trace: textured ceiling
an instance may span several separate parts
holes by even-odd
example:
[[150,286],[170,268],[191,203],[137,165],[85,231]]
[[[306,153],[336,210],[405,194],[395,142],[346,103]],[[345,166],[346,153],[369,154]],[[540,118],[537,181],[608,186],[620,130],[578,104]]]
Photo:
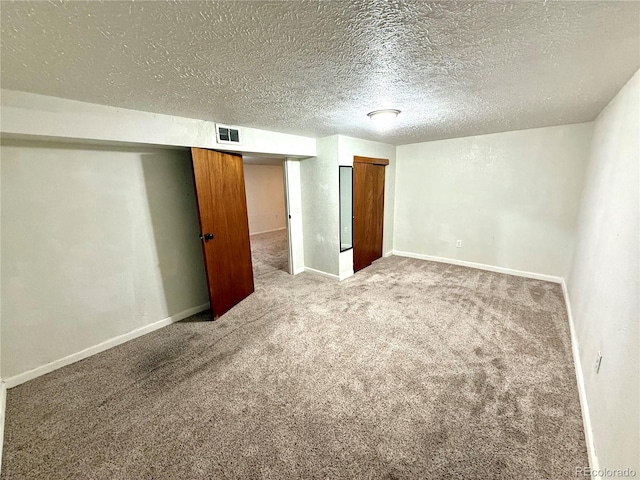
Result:
[[[135,2],[121,1],[56,3],[52,2],[2,2],[1,87],[90,102],[313,136],[343,134],[398,144],[592,120],[640,66],[640,2],[444,2],[361,0],[357,1],[233,2]],[[392,130],[378,133],[365,113],[383,107],[403,110]]]

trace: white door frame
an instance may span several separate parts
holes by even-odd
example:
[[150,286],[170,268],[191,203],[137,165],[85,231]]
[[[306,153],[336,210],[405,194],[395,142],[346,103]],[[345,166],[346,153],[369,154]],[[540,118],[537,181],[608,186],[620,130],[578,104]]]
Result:
[[287,159],[285,159],[282,164],[283,168],[284,199],[285,201],[285,215],[287,234],[288,262],[288,273],[292,275],[294,271],[293,264],[293,241],[291,233],[291,223],[292,215],[290,206],[291,202],[290,198],[291,194],[289,184],[290,183],[287,165]]
[[287,158],[283,162],[283,169],[285,192],[285,211],[287,226],[289,253],[289,273],[295,275],[304,271],[304,259],[302,221],[302,206],[300,176],[300,160]]

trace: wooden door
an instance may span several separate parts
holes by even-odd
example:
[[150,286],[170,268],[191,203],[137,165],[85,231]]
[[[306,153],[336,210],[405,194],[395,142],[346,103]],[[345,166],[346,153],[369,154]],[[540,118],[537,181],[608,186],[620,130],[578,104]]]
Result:
[[364,157],[354,157],[353,180],[353,247],[354,271],[356,272],[370,265],[375,260],[382,257],[384,202],[384,190],[385,168],[389,160]]
[[202,242],[211,306],[215,320],[253,292],[254,286],[242,156],[197,148],[191,148]]

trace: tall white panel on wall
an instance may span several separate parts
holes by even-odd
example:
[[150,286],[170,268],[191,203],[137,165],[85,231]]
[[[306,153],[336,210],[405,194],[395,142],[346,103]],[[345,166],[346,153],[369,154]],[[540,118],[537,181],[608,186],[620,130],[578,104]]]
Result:
[[287,159],[284,163],[287,187],[287,192],[288,210],[291,217],[289,221],[289,236],[291,248],[291,272],[295,274],[302,272],[304,269],[304,250],[301,191],[300,170],[300,160]]
[[302,206],[304,237],[304,248],[305,268],[337,278],[339,274],[339,204],[338,159],[338,135],[317,139],[317,156],[300,161],[300,172],[302,196]]

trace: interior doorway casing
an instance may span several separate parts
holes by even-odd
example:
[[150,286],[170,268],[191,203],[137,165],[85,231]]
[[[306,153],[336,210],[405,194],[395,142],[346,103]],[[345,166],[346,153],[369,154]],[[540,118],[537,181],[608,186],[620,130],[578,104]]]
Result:
[[246,165],[281,165],[283,178],[284,214],[287,236],[288,250],[287,254],[288,262],[288,273],[295,275],[304,271],[304,251],[303,240],[301,184],[300,171],[300,158],[288,157],[254,153],[250,154],[243,154],[243,159]]
[[304,260],[302,196],[302,191],[300,169],[300,159],[295,158],[286,158],[283,165],[285,178],[286,206],[286,214],[289,250],[290,266],[290,273],[294,275],[304,272],[305,267]]
[[289,188],[289,176],[287,172],[287,160],[284,160],[282,165],[283,169],[284,196],[285,202],[285,220],[287,232],[288,261],[288,273],[294,275],[294,267],[293,262],[294,262],[292,245],[291,224],[292,215],[291,213]]

